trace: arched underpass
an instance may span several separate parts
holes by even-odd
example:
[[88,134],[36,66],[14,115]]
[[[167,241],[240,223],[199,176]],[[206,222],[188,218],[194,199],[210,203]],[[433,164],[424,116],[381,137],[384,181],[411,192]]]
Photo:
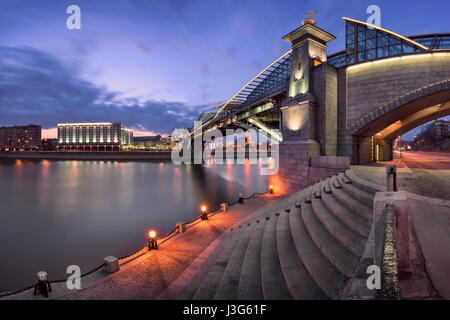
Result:
[[[400,97],[380,107],[374,112],[365,115],[360,120],[355,123],[359,124],[353,128],[353,136],[357,150],[356,155],[358,156],[357,163],[363,164],[378,161],[383,161],[392,160],[392,141],[399,136],[425,123],[445,116],[450,115],[450,88],[449,81],[443,81],[411,92]],[[374,116],[379,113],[378,117]]]

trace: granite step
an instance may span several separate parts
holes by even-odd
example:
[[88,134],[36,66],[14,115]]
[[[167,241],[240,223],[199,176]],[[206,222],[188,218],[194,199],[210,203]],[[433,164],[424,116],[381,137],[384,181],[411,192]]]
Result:
[[370,207],[373,206],[374,194],[370,193],[367,192],[358,187],[353,185],[350,183],[345,183],[345,182],[342,175],[337,178],[341,185],[344,191],[354,198],[357,199],[365,204]]
[[370,221],[368,217],[359,215],[353,212],[336,199],[332,194],[323,193],[321,198],[324,204],[328,209],[331,212],[339,219],[348,226],[366,238],[367,238],[370,231]]
[[301,208],[293,207],[289,215],[290,219],[290,227],[291,233],[296,250],[303,264],[320,289],[331,299],[338,299],[347,279],[339,270],[335,268],[331,262],[326,258],[313,241],[301,217],[301,209],[307,205],[304,200],[301,205]]
[[175,299],[180,300],[190,300],[194,297],[205,278],[208,274],[211,269],[216,263],[218,258],[223,251],[227,244],[229,244],[229,240],[234,236],[236,232],[229,232],[224,238],[221,242],[209,255],[205,261],[201,266],[194,274],[181,290],[176,295]]
[[324,182],[325,181],[321,181],[321,182],[316,183],[313,188],[313,190],[311,194],[311,197],[320,198],[321,196],[321,189],[323,188],[322,186]]
[[354,185],[359,187],[367,192],[374,194],[373,193],[386,191],[386,187],[370,181],[365,179],[358,176],[356,172],[352,170],[346,170],[345,175],[351,180]]
[[247,223],[251,225],[246,225],[246,229],[236,245],[229,259],[214,297],[214,299],[219,300],[236,300],[238,294],[240,277],[244,259],[248,246],[251,237],[257,225],[256,221],[251,222]]
[[264,299],[261,282],[261,248],[262,240],[267,220],[265,218],[256,220],[257,225],[249,241],[243,262],[240,277],[237,299],[242,300],[260,300]]
[[363,252],[366,241],[366,238],[361,235],[340,220],[331,212],[330,212],[321,199],[313,198],[311,203],[312,207],[312,211],[320,224],[329,234],[339,242],[347,249],[357,256],[360,256]]
[[197,291],[193,297],[194,300],[212,300],[214,297],[220,282],[229,260],[235,248],[241,237],[243,237],[246,230],[245,226],[239,229],[235,229],[233,236],[229,238],[228,242],[222,252],[219,256],[214,265],[209,271],[207,275],[202,282]]
[[[307,300],[329,299],[318,286],[311,277],[298,256],[292,237],[289,222],[289,213],[283,211],[278,218],[276,234],[277,236],[277,250],[282,272],[289,291],[292,297],[297,300]],[[295,208],[291,208],[291,212]]]
[[349,250],[323,226],[319,219],[316,216],[311,205],[305,204],[306,205],[301,207],[301,213],[304,224],[311,238],[322,253],[331,263],[335,267],[344,275],[350,278],[353,274],[358,260],[358,255]]
[[342,187],[338,180],[337,181],[337,176],[332,176],[330,180],[330,186],[335,188],[338,189],[342,189]]
[[287,286],[282,272],[277,250],[277,240],[276,233],[278,216],[274,215],[266,222],[261,245],[261,282],[264,299],[273,300],[288,300],[292,299]]
[[357,200],[348,194],[348,193],[341,189],[336,188],[334,184],[330,182],[330,186],[332,193],[332,195],[341,203],[351,211],[361,216],[366,219],[371,220],[372,218],[372,208]]
[[347,177],[346,177],[344,173],[340,172],[339,174],[338,172],[338,179],[344,183],[347,184],[351,184],[351,180]]
[[330,182],[331,180],[332,179],[328,178],[323,182],[322,186],[322,190],[327,194],[331,194]]

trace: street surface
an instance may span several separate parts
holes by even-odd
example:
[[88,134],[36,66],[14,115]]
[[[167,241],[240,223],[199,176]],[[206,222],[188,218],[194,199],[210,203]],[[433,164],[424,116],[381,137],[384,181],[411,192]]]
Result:
[[385,185],[386,181],[385,170],[385,165],[390,164],[397,164],[398,186],[399,190],[407,191],[429,197],[450,200],[450,154],[442,153],[437,153],[405,151],[400,152],[394,151],[394,161],[383,162],[367,165],[350,166],[362,177],[380,184]]

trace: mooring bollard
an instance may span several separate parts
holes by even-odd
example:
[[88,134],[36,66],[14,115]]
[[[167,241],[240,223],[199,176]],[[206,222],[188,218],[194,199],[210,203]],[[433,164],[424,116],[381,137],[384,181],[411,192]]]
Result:
[[176,228],[177,226],[178,233],[182,233],[186,232],[186,224],[183,222],[179,222],[177,223],[176,224]]
[[[397,188],[397,184],[396,165],[387,165],[386,168],[386,181],[387,191],[398,191]],[[390,176],[392,175],[393,177],[393,187],[391,190]]]
[[105,264],[105,266],[104,270],[109,273],[113,273],[120,270],[119,262],[118,258],[117,258],[113,256],[109,256],[104,258]]
[[228,209],[228,204],[226,203],[221,203],[221,210],[222,212],[226,212]]
[[148,232],[149,238],[147,245],[148,247],[149,252],[152,249],[158,250],[158,246],[156,236],[156,231],[152,230]]
[[204,204],[202,207],[201,205],[201,214],[200,216],[201,220],[208,220],[208,216],[206,210],[207,212],[207,208]]
[[41,271],[36,274],[38,278],[38,282],[34,287],[34,295],[38,294],[42,294],[44,297],[48,297],[48,293],[52,291],[50,283],[47,279],[48,279],[48,275],[45,271]]
[[238,202],[239,204],[243,204],[244,203],[243,194],[241,193],[239,194],[239,198]]

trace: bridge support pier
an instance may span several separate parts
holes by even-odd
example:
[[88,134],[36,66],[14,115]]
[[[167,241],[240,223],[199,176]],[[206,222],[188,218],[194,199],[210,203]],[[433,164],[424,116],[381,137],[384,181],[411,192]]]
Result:
[[337,173],[345,171],[348,167],[350,160],[346,157],[337,157],[337,73],[334,68],[326,64],[326,43],[335,39],[333,35],[319,28],[313,23],[304,23],[303,25],[282,38],[292,44],[292,54],[291,73],[289,85],[289,96],[281,111],[281,128],[283,139],[279,146],[279,170],[277,174],[269,177],[268,183],[281,193],[289,194]]

